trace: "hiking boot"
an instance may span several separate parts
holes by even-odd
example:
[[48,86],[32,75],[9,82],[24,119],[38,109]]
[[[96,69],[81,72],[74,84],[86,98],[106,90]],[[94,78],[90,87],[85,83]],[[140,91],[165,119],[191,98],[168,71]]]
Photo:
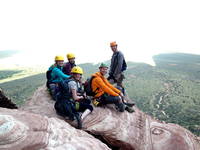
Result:
[[120,104],[116,104],[116,107],[119,112],[124,112],[125,108],[125,105],[122,103],[118,103]]
[[136,104],[132,102],[132,103],[125,102],[124,104],[130,107],[134,106]]
[[132,107],[126,106],[125,109],[127,111],[130,113],[136,112],[135,111]]

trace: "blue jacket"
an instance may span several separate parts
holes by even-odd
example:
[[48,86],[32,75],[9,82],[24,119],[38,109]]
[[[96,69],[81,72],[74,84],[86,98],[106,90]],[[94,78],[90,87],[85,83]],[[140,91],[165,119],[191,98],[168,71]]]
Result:
[[64,80],[70,77],[70,76],[63,73],[62,71],[62,67],[57,66],[53,65],[48,69],[53,71],[51,73],[51,78],[50,82],[57,83],[59,83]]

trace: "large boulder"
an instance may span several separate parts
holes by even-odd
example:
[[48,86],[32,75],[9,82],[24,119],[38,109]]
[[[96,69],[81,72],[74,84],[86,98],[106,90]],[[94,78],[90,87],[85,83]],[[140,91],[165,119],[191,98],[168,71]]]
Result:
[[74,150],[109,150],[109,148],[103,143],[89,134],[84,131],[78,130],[71,126],[67,123],[59,119],[55,118],[49,118],[40,115],[18,110],[13,110],[4,108],[0,108],[0,150],[37,150],[41,149],[50,150],[69,150],[67,149]]
[[[124,113],[117,112],[113,107],[109,108],[105,108],[95,108],[92,114],[83,120],[83,130],[84,130],[94,135],[97,135],[105,140],[111,145],[117,148],[125,150],[187,150],[200,150],[199,138],[184,128],[176,124],[166,123],[156,120],[142,112],[134,106],[135,111],[134,113],[122,112]],[[54,108],[54,102],[51,98],[45,86],[38,89],[34,94],[32,98],[20,109],[23,110],[30,111],[30,112],[51,117],[57,117],[63,119],[56,115]]]

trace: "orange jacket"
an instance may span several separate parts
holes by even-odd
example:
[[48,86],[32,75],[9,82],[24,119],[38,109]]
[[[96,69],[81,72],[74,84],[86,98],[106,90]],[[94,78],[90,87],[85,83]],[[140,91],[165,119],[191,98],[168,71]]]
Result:
[[119,96],[120,92],[120,90],[119,90],[110,84],[106,78],[99,72],[96,73],[92,75],[92,76],[96,77],[92,80],[91,88],[92,86],[92,91],[98,93],[94,96],[96,97],[99,97],[105,93],[106,93],[113,96]]

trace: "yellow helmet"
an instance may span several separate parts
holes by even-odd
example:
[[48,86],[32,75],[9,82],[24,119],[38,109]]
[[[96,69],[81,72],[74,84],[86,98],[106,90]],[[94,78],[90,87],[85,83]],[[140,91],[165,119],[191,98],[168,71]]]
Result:
[[81,67],[77,66],[76,66],[72,68],[71,73],[83,74],[83,69]]
[[117,45],[116,41],[114,41],[110,43],[111,48],[113,46],[117,46]]
[[64,57],[62,56],[56,56],[55,59],[55,61],[64,61]]
[[75,58],[75,55],[72,53],[68,53],[67,55],[67,59],[70,59]]

